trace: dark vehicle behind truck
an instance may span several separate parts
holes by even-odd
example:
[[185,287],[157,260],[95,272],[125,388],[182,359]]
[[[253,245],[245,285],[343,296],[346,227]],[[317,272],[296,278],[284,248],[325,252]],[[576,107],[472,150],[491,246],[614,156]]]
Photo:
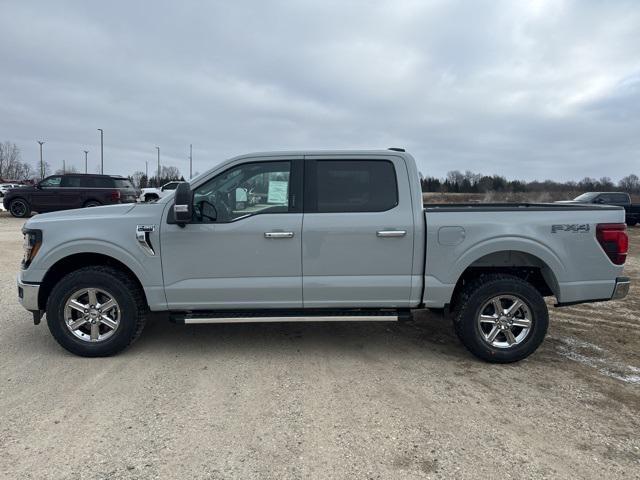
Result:
[[34,186],[8,190],[3,199],[3,206],[15,217],[26,217],[33,211],[40,213],[72,209],[124,203],[132,203],[136,201],[136,192],[129,179],[119,176],[84,174],[51,175]]
[[630,226],[634,226],[640,222],[640,204],[632,204],[629,193],[619,192],[587,192],[580,195],[573,200],[557,202],[555,203],[582,203],[620,206],[625,209],[625,216],[626,224]]

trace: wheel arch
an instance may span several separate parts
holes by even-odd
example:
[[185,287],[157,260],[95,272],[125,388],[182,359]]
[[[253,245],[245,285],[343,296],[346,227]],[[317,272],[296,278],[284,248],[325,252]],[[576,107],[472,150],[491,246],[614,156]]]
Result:
[[526,250],[517,248],[513,249],[496,250],[477,256],[467,263],[458,276],[451,298],[451,305],[455,304],[458,294],[466,284],[481,275],[491,273],[504,273],[516,276],[530,283],[539,291],[542,296],[559,296],[560,286],[558,277],[563,266],[560,262],[548,262],[549,257],[545,258]]
[[48,298],[57,282],[65,275],[82,267],[93,265],[109,266],[123,272],[133,280],[137,285],[142,293],[144,301],[148,304],[146,294],[141,281],[134,271],[123,262],[111,256],[100,253],[90,252],[82,252],[69,255],[62,258],[55,262],[47,271],[41,283],[38,295],[38,307],[43,310],[46,309],[46,305]]

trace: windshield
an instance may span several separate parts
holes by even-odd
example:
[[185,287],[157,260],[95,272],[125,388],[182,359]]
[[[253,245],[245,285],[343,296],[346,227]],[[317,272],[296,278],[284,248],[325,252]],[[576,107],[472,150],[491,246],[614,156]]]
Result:
[[574,201],[589,201],[594,199],[598,194],[597,192],[588,192],[582,194],[575,198],[574,197]]

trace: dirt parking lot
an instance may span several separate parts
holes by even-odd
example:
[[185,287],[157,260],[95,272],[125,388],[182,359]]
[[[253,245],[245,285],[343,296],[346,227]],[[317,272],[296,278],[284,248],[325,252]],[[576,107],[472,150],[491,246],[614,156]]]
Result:
[[514,365],[489,365],[473,359],[458,342],[448,321],[427,312],[404,324],[357,323],[349,324],[271,324],[178,326],[159,319],[150,323],[137,344],[114,358],[92,359],[76,358],[58,346],[44,323],[36,327],[16,300],[15,279],[21,256],[21,221],[0,212],[0,479],[258,478],[263,479],[329,478],[336,479],[470,478],[640,478],[640,228],[631,228],[631,253],[625,272],[635,280],[627,300],[551,310],[551,325],[546,342],[530,359]]

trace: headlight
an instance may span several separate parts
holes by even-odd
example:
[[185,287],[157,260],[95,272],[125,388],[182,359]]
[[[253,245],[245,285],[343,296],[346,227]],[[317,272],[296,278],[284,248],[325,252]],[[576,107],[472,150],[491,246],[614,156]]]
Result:
[[42,230],[23,230],[24,241],[23,244],[24,251],[24,255],[22,263],[22,268],[27,269],[38,252],[42,243]]

